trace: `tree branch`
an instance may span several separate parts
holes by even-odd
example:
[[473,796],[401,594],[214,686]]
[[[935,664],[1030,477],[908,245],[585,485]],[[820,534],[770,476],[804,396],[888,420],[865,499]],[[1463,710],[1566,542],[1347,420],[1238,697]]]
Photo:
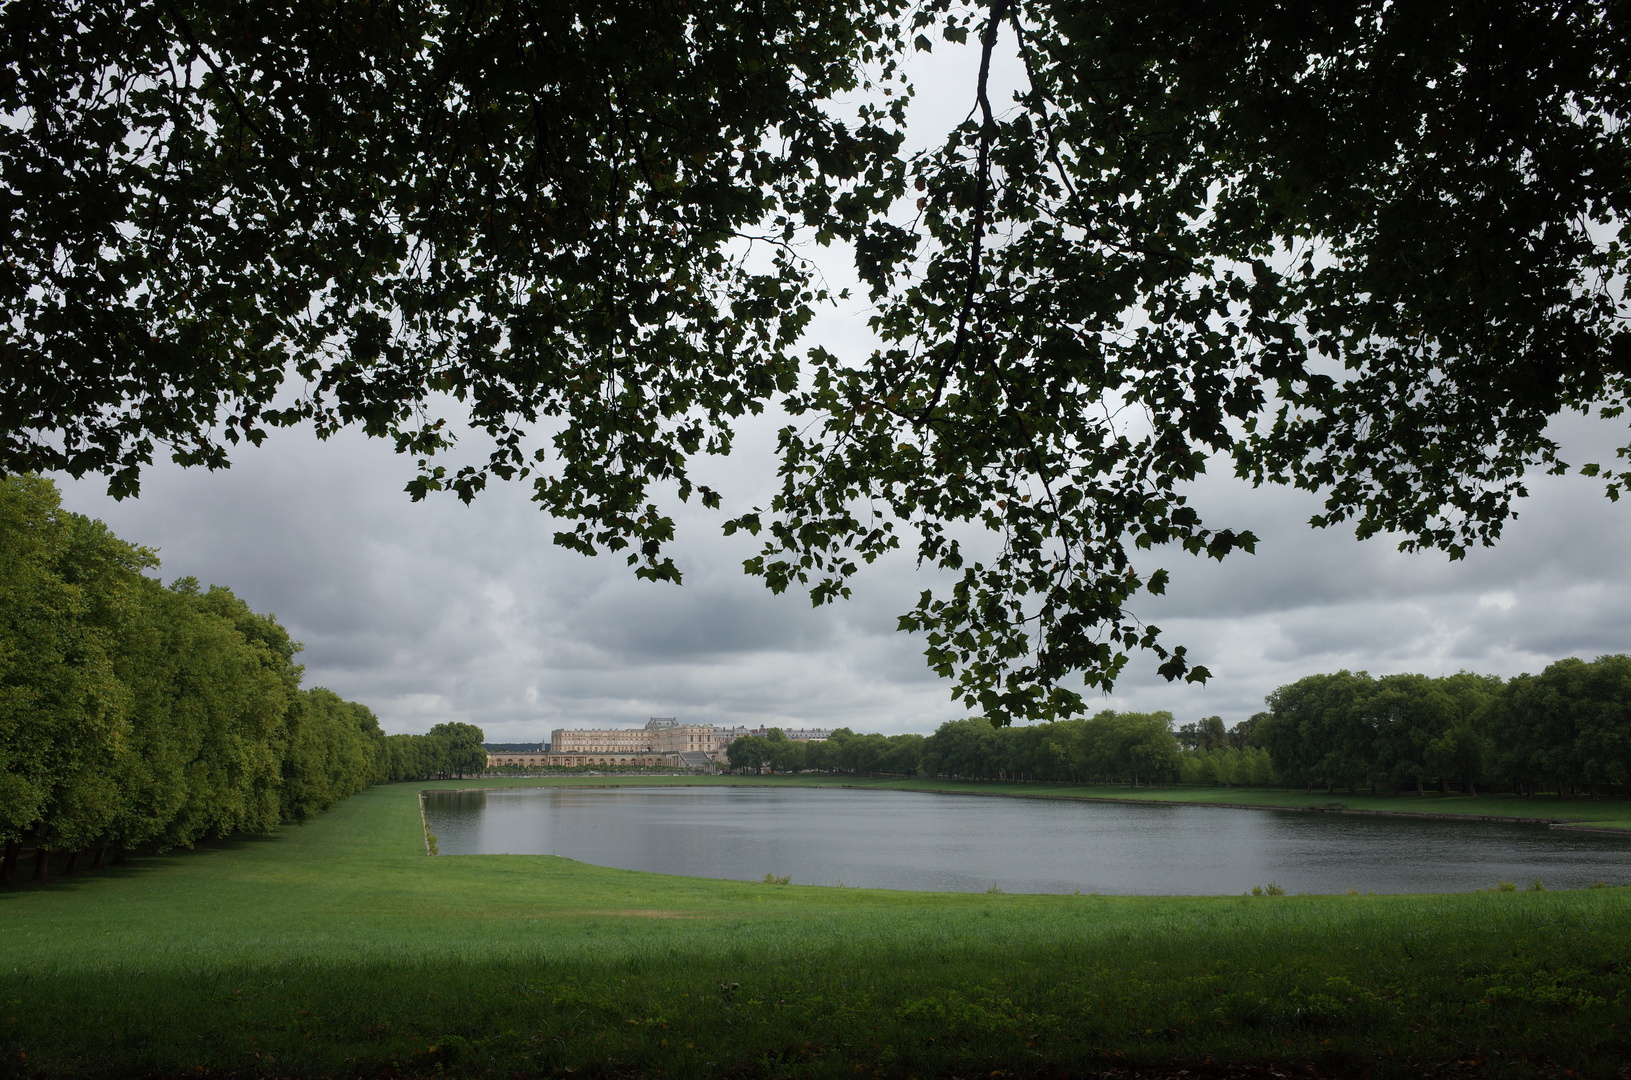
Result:
[[976,196],[967,264],[967,278],[952,351],[949,357],[938,366],[935,388],[930,400],[914,418],[914,423],[922,425],[939,404],[952,371],[957,368],[965,352],[975,308],[983,262],[983,246],[990,193],[990,150],[997,128],[988,92],[991,59],[1001,26],[1010,9],[1011,0],[993,0],[982,37],[982,53],[977,85],[977,102],[982,117],[976,163]]

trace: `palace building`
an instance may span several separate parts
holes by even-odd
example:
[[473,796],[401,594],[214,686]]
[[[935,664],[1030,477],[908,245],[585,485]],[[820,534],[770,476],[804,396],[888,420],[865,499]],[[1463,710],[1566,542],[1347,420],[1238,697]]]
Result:
[[681,753],[698,752],[711,755],[722,748],[717,739],[713,725],[679,723],[676,718],[651,718],[643,728],[587,730],[556,729],[551,736],[551,753]]
[[[489,767],[581,767],[594,765],[703,768],[720,759],[729,743],[742,736],[766,736],[769,728],[717,728],[711,724],[682,724],[674,717],[652,717],[643,728],[611,729],[555,729],[545,750],[520,752],[489,752]],[[787,738],[804,741],[823,741],[831,735],[828,729],[782,729]]]

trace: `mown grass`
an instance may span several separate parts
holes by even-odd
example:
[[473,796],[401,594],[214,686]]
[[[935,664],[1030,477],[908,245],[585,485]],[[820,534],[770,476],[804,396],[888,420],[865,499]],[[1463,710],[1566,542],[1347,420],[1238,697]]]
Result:
[[911,893],[753,884],[621,872],[543,856],[425,857],[413,785],[376,788],[279,837],[224,843],[0,894],[0,1063],[18,1075],[525,1075],[875,1077],[1027,1075],[1294,1063],[1328,1074],[1614,1075],[1631,1056],[1631,889],[1457,895],[1151,898]]

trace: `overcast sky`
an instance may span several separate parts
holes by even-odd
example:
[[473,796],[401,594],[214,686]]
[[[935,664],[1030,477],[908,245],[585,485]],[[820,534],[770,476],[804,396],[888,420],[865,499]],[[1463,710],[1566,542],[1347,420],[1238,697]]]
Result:
[[[402,490],[412,471],[388,446],[349,432],[324,443],[302,430],[275,432],[263,448],[240,450],[233,469],[213,474],[160,463],[146,475],[141,498],[115,503],[97,480],[59,480],[68,508],[104,519],[123,538],[160,549],[165,580],[186,575],[231,587],[257,610],[274,613],[305,646],[306,680],[372,706],[389,732],[420,732],[445,719],[476,723],[491,741],[538,741],[560,726],[637,726],[656,714],[690,722],[841,726],[870,731],[924,733],[963,714],[921,659],[922,642],[893,628],[927,582],[904,557],[867,569],[848,603],[813,611],[802,595],[775,596],[740,570],[752,540],[721,537],[718,522],[768,498],[775,478],[766,463],[774,424],[752,425],[733,460],[706,466],[727,497],[721,513],[686,507],[675,552],[687,579],[682,587],[636,581],[619,557],[586,559],[551,546],[555,523],[531,507],[525,486],[497,483],[468,507],[449,496],[413,505]],[[1253,529],[1262,539],[1257,552],[1210,564],[1173,551],[1158,560],[1174,573],[1169,593],[1137,610],[1215,674],[1206,687],[1163,682],[1151,656],[1137,657],[1104,708],[1171,710],[1181,723],[1216,713],[1232,724],[1261,708],[1264,694],[1303,675],[1345,667],[1379,673],[1478,671],[1512,676],[1569,655],[1588,657],[1631,649],[1631,580],[1623,544],[1631,501],[1611,505],[1593,480],[1539,477],[1502,542],[1453,564],[1437,553],[1402,555],[1387,537],[1356,543],[1350,530],[1310,530],[1318,499],[1282,488],[1258,491],[1220,475],[1198,483],[1193,496],[1211,525]],[[925,131],[961,117],[969,54],[937,58],[923,77]],[[869,348],[858,303],[824,316],[812,334],[834,351]],[[1624,428],[1574,422],[1563,429],[1576,462],[1609,458]]]

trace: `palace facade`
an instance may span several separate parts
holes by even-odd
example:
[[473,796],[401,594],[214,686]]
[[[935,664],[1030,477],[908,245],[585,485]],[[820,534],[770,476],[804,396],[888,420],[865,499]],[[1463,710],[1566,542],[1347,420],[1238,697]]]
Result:
[[[769,728],[717,727],[711,724],[680,724],[676,718],[652,717],[643,728],[611,729],[554,729],[547,749],[534,752],[489,752],[489,767],[582,767],[595,765],[703,768],[721,759],[727,746],[738,737],[767,735]],[[782,729],[787,738],[802,741],[823,741],[831,735],[829,729]]]
[[699,752],[712,755],[721,749],[713,725],[681,724],[674,718],[651,718],[643,728],[584,730],[557,729],[551,733],[550,753],[682,753]]

